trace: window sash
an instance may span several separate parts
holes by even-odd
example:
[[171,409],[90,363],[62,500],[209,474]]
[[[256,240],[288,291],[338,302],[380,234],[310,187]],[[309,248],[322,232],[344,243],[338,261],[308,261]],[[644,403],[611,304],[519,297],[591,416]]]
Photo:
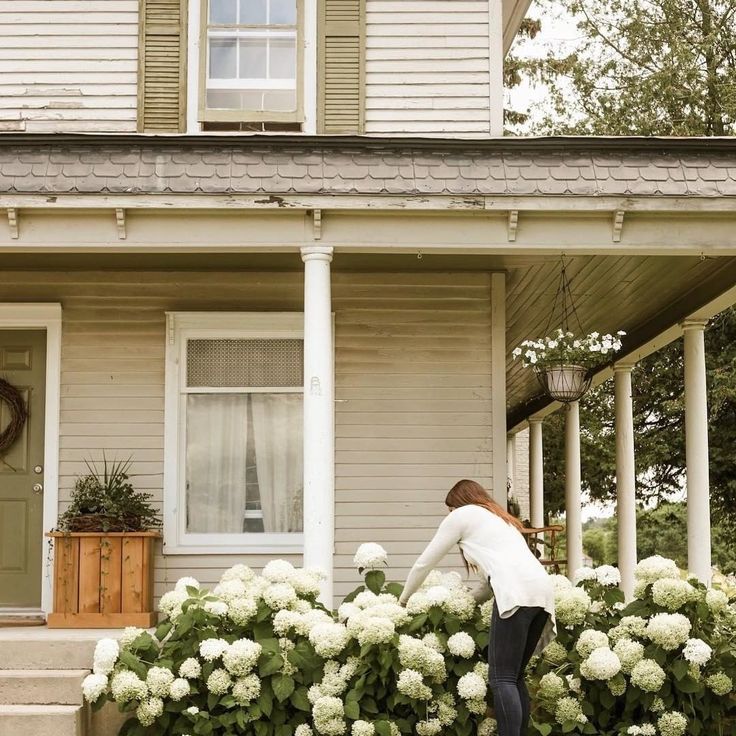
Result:
[[[209,0],[201,0],[199,100],[199,121],[204,122],[304,122],[303,101],[304,74],[303,51],[304,13],[303,0],[296,0],[297,10],[297,25],[209,24]],[[293,38],[295,34],[296,62],[295,79],[226,79],[210,80],[209,75],[209,38]],[[212,108],[207,105],[207,90],[251,90],[296,91],[296,109],[292,111],[282,111]]]
[[303,313],[242,313],[222,312],[200,313],[174,313],[167,313],[167,342],[164,493],[164,553],[169,554],[274,554],[303,553],[304,532],[187,533],[186,524],[186,405],[188,393],[288,393],[303,394],[303,386],[291,387],[186,387],[186,355],[188,339],[303,339]]

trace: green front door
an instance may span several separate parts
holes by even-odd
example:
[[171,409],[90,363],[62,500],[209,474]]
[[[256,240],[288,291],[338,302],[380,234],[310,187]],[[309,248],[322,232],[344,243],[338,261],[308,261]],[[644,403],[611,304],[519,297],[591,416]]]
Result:
[[[41,576],[43,541],[44,427],[46,359],[46,332],[42,330],[0,330],[0,376],[20,391],[28,408],[28,417],[22,433],[5,454],[0,455],[0,608],[41,608]],[[0,399],[0,432],[7,427],[10,419],[9,406]]]

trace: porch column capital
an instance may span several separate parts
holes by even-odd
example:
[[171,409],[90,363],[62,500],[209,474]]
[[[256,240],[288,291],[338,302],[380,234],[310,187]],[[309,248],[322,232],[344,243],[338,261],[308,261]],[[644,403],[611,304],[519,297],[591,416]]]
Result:
[[536,417],[532,416],[534,417],[529,417],[527,420],[530,426],[535,425],[540,425],[543,423],[544,419],[543,417]]
[[684,332],[695,330],[704,330],[708,322],[707,320],[701,319],[687,319],[682,322],[681,326]]
[[631,373],[636,364],[634,361],[622,361],[614,363],[613,368],[614,374],[619,373]]
[[300,249],[302,262],[314,261],[312,260],[325,261],[329,263],[332,261],[334,249],[332,246],[305,246]]

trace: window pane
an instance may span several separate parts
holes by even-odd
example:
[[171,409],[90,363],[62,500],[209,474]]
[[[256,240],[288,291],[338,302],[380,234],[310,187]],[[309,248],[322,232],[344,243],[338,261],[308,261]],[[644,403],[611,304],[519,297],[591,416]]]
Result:
[[236,77],[236,43],[235,39],[210,39],[210,62],[209,77],[212,79],[231,79]]
[[264,108],[270,111],[287,112],[291,112],[296,110],[296,91],[289,91],[278,90],[276,91],[266,91],[264,94]]
[[296,4],[295,0],[270,0],[269,4],[270,8],[270,14],[269,23],[273,25],[277,24],[296,25],[297,19]]
[[240,78],[247,79],[265,79],[267,74],[266,61],[267,43],[265,39],[245,39],[240,41]]
[[200,386],[215,387],[301,387],[303,383],[303,339],[189,339],[187,347],[187,386],[192,387]]
[[295,79],[296,75],[296,48],[294,39],[278,39],[272,38],[269,43],[270,67],[270,78],[287,79]]
[[237,21],[237,0],[210,0],[210,18],[209,22],[213,24],[235,24]]
[[207,90],[207,107],[211,109],[220,109],[237,110],[242,109],[241,96],[238,90]]
[[240,23],[248,25],[264,25],[268,23],[267,14],[267,0],[240,0]]
[[187,394],[186,421],[186,474],[187,530],[194,533],[297,532],[303,529],[302,397],[298,394],[264,394],[247,395],[223,394]]

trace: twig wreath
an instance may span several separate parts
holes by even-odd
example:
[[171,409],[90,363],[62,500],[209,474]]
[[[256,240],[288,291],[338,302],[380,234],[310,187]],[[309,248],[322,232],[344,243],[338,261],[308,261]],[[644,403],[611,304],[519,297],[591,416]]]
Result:
[[20,436],[27,418],[27,408],[22,396],[18,389],[8,382],[6,379],[0,378],[0,403],[5,403],[9,407],[10,415],[10,421],[6,427],[0,432],[0,458],[5,455]]

